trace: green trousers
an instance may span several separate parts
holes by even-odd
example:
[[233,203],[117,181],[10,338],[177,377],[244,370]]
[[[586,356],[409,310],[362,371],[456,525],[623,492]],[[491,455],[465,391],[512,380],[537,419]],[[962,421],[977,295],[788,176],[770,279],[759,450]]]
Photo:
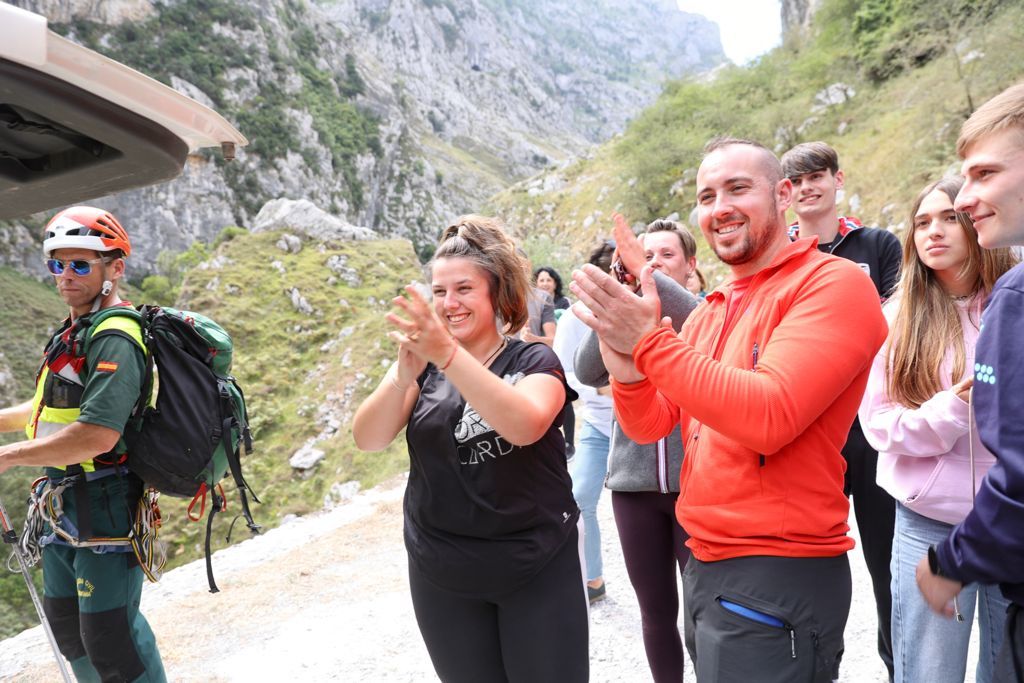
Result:
[[[144,576],[132,552],[98,553],[88,548],[75,548],[54,543],[44,547],[42,557],[44,577],[44,609],[61,651],[68,660],[78,681],[137,681],[149,683],[165,682],[166,678],[154,634],[140,610],[141,590]],[[86,483],[94,537],[125,537],[131,526],[131,512],[141,492],[141,483],[131,474],[119,477],[114,475]],[[76,493],[73,486],[63,493],[64,513],[76,527],[80,526]]]

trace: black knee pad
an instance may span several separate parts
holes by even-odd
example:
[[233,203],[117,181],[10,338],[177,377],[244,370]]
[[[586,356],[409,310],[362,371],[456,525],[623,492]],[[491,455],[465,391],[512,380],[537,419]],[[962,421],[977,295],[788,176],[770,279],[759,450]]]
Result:
[[133,681],[145,673],[145,667],[134,645],[126,608],[122,607],[106,611],[94,613],[83,612],[80,616],[82,640],[91,662],[100,675],[103,681]]
[[60,651],[70,662],[87,655],[80,634],[78,601],[77,597],[62,598],[43,597],[43,609]]

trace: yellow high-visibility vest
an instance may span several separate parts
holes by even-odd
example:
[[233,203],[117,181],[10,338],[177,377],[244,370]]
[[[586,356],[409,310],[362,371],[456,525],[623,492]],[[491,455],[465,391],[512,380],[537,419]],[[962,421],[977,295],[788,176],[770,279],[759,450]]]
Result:
[[[28,439],[42,438],[57,432],[78,420],[81,413],[80,406],[56,408],[44,404],[44,388],[51,370],[45,362],[37,381],[29,420],[25,428]],[[107,330],[117,330],[129,336],[146,352],[140,324],[135,319],[120,315],[115,315],[109,317],[93,329],[88,331],[90,337]],[[81,387],[85,384],[69,363],[65,364],[58,373],[63,380]],[[92,458],[80,463],[85,472],[93,472],[95,468]],[[57,467],[62,470],[66,467]]]

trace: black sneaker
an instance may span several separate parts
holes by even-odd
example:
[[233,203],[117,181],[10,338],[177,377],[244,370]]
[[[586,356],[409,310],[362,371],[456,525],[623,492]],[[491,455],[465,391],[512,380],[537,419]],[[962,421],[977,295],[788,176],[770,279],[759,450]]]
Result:
[[599,587],[593,587],[587,584],[587,591],[589,602],[592,604],[606,597],[606,584],[602,583]]

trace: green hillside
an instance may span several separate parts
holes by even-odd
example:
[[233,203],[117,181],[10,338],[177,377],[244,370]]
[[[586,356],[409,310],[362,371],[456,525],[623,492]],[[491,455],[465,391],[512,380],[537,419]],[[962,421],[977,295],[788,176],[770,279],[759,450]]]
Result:
[[[622,211],[634,224],[677,212],[685,221],[695,205],[695,178],[703,144],[713,136],[725,134],[756,139],[782,153],[799,142],[822,139],[837,148],[848,181],[840,210],[860,217],[867,223],[898,229],[917,191],[930,180],[956,168],[954,147],[959,127],[974,107],[1024,76],[1024,4],[1017,0],[823,0],[809,35],[794,35],[749,67],[726,67],[709,79],[671,82],[658,101],[634,120],[625,132],[568,169],[548,171],[551,177],[518,184],[494,199],[494,210],[556,264],[568,268],[580,260],[593,240],[610,232],[612,211]],[[701,240],[701,266],[722,277],[725,273]],[[831,85],[834,92],[847,92],[847,100],[826,106],[820,98]]]
[[[67,314],[67,307],[58,296],[51,282],[44,282],[30,279],[10,268],[0,266],[0,291],[4,292],[6,303],[0,307],[0,351],[13,372],[19,387],[31,386],[31,379],[38,368],[43,346],[49,337]],[[40,273],[45,272],[40,254]],[[24,400],[30,397],[25,395]]]
[[[28,278],[7,267],[0,267],[0,289],[5,295],[5,303],[0,306],[0,351],[3,355],[3,365],[8,365],[15,379],[15,387],[8,398],[17,403],[31,398],[31,383],[40,361],[43,346],[49,336],[67,313],[67,309],[51,285]],[[37,623],[34,611],[29,601],[22,576],[1,571],[0,576],[0,637],[12,634]],[[37,471],[27,472],[17,468],[0,475],[0,499],[19,527],[24,515],[23,508],[29,485],[38,475]],[[0,434],[0,444],[10,443],[22,435],[17,434]],[[0,558],[5,562],[8,554],[5,545],[0,550]],[[7,407],[0,400],[0,408]]]
[[[356,453],[348,425],[355,408],[380,379],[395,355],[383,317],[401,284],[422,277],[411,243],[404,240],[325,243],[305,241],[297,254],[277,247],[281,233],[250,234],[236,229],[206,260],[186,271],[176,305],[205,313],[224,325],[235,342],[234,371],[246,394],[254,435],[254,453],[242,462],[246,477],[263,503],[252,507],[256,520],[267,529],[276,526],[286,514],[302,514],[321,509],[334,484],[354,480],[369,487],[408,466],[402,438],[384,453]],[[68,312],[51,287],[7,269],[0,269],[0,285],[14,304],[0,307],[0,346],[16,376],[18,397],[29,398],[36,366],[48,333]],[[167,542],[172,566],[201,557],[206,524],[186,523],[186,500],[161,498],[164,525],[160,538]],[[37,623],[20,575],[0,573],[0,639]],[[39,473],[17,468],[0,476],[0,495],[20,528],[28,485]],[[322,438],[313,446],[325,453],[322,462],[305,476],[289,467],[289,457],[314,436]],[[213,549],[227,545],[225,538],[238,509],[237,497],[228,489],[228,512],[216,518]],[[302,313],[293,305],[292,290],[298,291],[313,313]],[[249,536],[243,525],[235,525],[233,543]],[[133,289],[130,296],[135,301],[154,301]],[[189,254],[206,253],[200,244]]]
[[[383,453],[357,453],[351,440],[349,421],[359,403],[379,381],[395,356],[395,348],[385,336],[390,327],[383,318],[402,284],[422,277],[411,243],[404,240],[327,243],[304,242],[300,253],[288,253],[277,248],[281,233],[244,234],[222,245],[209,263],[215,267],[197,267],[188,274],[177,303],[180,307],[209,314],[232,334],[236,347],[234,373],[247,395],[256,452],[243,463],[246,477],[264,504],[253,507],[258,522],[270,528],[286,514],[301,514],[320,509],[333,483],[355,480],[368,487],[408,466],[403,439]],[[200,524],[183,525],[185,501],[164,499],[162,505],[168,522],[163,535],[173,554],[187,560],[196,557],[205,532]],[[307,440],[331,432],[333,419],[336,431],[314,445],[326,455],[309,477],[293,472],[288,460]],[[291,289],[299,291],[314,313],[299,313],[292,304]],[[218,522],[224,532],[238,509],[236,497],[228,492],[229,513]],[[237,526],[234,541],[243,539],[247,531]],[[223,533],[215,535],[215,546],[225,546]],[[326,264],[341,263],[341,276]]]

